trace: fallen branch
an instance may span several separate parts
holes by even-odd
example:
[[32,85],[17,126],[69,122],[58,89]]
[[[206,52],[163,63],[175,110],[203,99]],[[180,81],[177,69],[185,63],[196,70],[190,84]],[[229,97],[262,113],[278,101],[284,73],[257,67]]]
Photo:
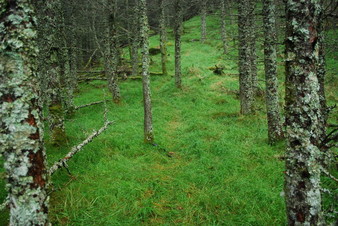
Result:
[[98,104],[103,103],[107,100],[102,100],[104,101],[98,101],[83,105],[79,106],[76,106],[75,109],[76,110],[86,107]]
[[105,122],[104,126],[97,131],[96,131],[93,133],[79,145],[73,147],[69,153],[63,158],[54,163],[52,167],[50,167],[49,171],[49,175],[51,175],[60,168],[65,167],[67,167],[67,163],[69,159],[70,159],[77,153],[86,145],[92,141],[92,140],[103,132],[108,128],[108,126],[112,124],[114,122],[108,121],[106,122]]

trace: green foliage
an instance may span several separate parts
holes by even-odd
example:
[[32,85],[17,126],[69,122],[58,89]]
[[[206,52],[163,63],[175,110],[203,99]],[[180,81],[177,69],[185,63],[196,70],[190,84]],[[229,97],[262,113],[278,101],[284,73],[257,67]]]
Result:
[[[281,159],[284,149],[284,144],[280,143],[273,147],[267,145],[267,130],[264,101],[259,102],[257,113],[251,116],[239,116],[239,102],[235,95],[238,88],[237,65],[237,50],[229,35],[229,54],[223,57],[218,32],[219,25],[216,17],[209,16],[208,21],[208,37],[205,45],[191,40],[200,38],[200,18],[196,17],[185,23],[185,32],[182,37],[182,62],[183,90],[175,89],[173,76],[174,72],[174,46],[168,46],[168,76],[151,76],[155,146],[143,143],[143,118],[142,85],[140,80],[128,80],[121,83],[121,104],[108,103],[108,119],[116,121],[113,125],[69,161],[70,176],[64,168],[52,176],[54,191],[51,196],[50,211],[50,220],[53,225],[243,225],[286,225],[284,198],[280,195],[283,189],[284,173],[284,163]],[[66,126],[69,143],[61,147],[47,146],[48,160],[50,164],[62,157],[74,146],[86,138],[94,129],[98,129],[103,123],[104,105],[94,105],[77,111],[74,117],[67,122]],[[109,97],[105,82],[96,81],[81,85],[74,105],[80,105]],[[224,65],[225,76],[214,75],[208,68],[216,65]],[[152,57],[151,71],[161,71],[160,55]],[[158,46],[158,36],[152,36],[150,40],[151,47]],[[0,212],[0,223],[6,224],[6,213]],[[237,30],[235,25],[229,25],[231,35]],[[3,200],[6,194],[1,188],[0,196]],[[263,77],[262,70],[258,76]],[[170,42],[174,42],[169,34]]]

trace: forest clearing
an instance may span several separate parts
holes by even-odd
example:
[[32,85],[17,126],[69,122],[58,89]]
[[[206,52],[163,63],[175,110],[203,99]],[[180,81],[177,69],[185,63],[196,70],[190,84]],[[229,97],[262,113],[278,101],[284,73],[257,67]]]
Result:
[[[142,50],[139,50],[139,72],[136,76],[119,74],[118,81],[120,100],[114,102],[106,81],[104,56],[86,60],[78,69],[77,77],[79,82],[74,92],[74,113],[65,117],[64,126],[66,134],[61,144],[55,145],[47,116],[52,109],[44,108],[44,143],[46,151],[48,169],[58,160],[67,159],[67,163],[60,164],[49,178],[47,192],[49,199],[48,221],[53,225],[262,225],[292,225],[288,220],[285,197],[286,154],[287,144],[285,139],[269,142],[266,103],[264,55],[264,33],[257,36],[257,90],[250,115],[241,113],[241,99],[239,76],[238,25],[231,15],[227,15],[227,49],[225,54],[220,33],[221,21],[218,8],[214,11],[210,10],[207,16],[206,39],[201,41],[201,15],[195,15],[183,22],[181,40],[181,84],[179,88],[175,82],[175,33],[172,28],[167,28],[167,57],[166,61],[167,75],[162,74],[161,51],[149,54],[149,66],[152,113],[152,142],[145,142],[144,125],[144,107],[142,81],[143,76]],[[326,172],[321,175],[321,187],[331,192],[321,194],[323,217],[327,223],[333,225],[337,218],[338,207],[337,196],[337,148],[333,147],[333,159]],[[326,60],[325,90],[327,106],[332,106],[338,103],[338,51],[337,46],[327,51]],[[287,133],[285,118],[285,46],[281,43],[277,48],[277,69],[279,104],[283,133]],[[5,167],[0,167],[0,203],[8,197],[8,185]],[[337,44],[338,30],[336,25],[325,32],[328,47]],[[78,153],[68,158],[64,156],[105,125],[99,135],[80,148]],[[149,40],[150,50],[160,50],[160,35],[152,31]],[[128,45],[121,49],[122,64],[131,70]],[[338,126],[338,108],[333,108],[328,117],[327,125]],[[4,208],[0,213],[0,225],[8,225],[10,221],[10,208]],[[327,127],[327,133],[336,132],[336,127]],[[285,34],[278,32],[278,39],[283,41]],[[263,26],[263,21],[258,20],[256,26]],[[235,6],[230,13],[238,13]],[[101,102],[90,106],[82,106],[95,102]],[[7,164],[3,157],[1,165]]]

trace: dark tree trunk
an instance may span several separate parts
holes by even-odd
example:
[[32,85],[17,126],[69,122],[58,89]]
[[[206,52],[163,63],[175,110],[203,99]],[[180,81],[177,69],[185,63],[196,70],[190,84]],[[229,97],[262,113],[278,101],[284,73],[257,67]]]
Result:
[[137,2],[136,0],[135,5],[133,8],[133,14],[132,33],[132,37],[131,35],[132,41],[131,51],[132,55],[131,57],[132,65],[132,75],[134,76],[138,76],[139,74],[139,58],[138,54],[139,44],[139,22],[140,22],[138,18],[139,18],[138,7],[138,0]]
[[182,88],[181,73],[181,36],[183,28],[182,25],[182,5],[181,0],[176,0],[174,1],[175,19],[174,31],[175,35],[175,84],[177,88]]

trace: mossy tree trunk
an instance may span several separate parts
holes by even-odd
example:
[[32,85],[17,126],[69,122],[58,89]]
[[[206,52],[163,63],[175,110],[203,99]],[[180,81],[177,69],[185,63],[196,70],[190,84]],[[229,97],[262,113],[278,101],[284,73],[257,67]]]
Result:
[[181,37],[183,29],[182,12],[182,4],[181,0],[176,0],[174,1],[175,19],[174,31],[175,39],[175,84],[177,88],[182,88],[181,69]]
[[147,13],[147,9],[146,0],[139,0],[140,16],[140,21],[141,29],[140,34],[142,49],[142,77],[143,91],[144,113],[144,141],[147,143],[154,143],[154,138],[152,120],[152,114],[151,93],[150,86],[149,65],[150,61],[149,56],[149,27]]
[[251,114],[253,111],[253,86],[252,81],[253,83],[252,75],[251,58],[252,54],[250,44],[251,46],[250,35],[250,1],[252,0],[239,0],[238,5],[238,23],[239,45],[239,75],[240,97],[240,110],[241,114]]
[[227,52],[227,40],[226,23],[226,1],[228,0],[222,0],[220,1],[221,7],[221,35],[223,47],[223,54],[226,54]]
[[286,17],[287,21],[286,36],[286,129],[287,146],[286,155],[285,191],[286,197],[287,216],[289,225],[324,225],[321,212],[320,172],[321,172],[319,143],[321,130],[320,130],[321,107],[318,93],[319,87],[316,68],[319,58],[318,27],[320,10],[319,1],[304,0],[306,1],[289,0],[286,4]]
[[207,0],[201,0],[200,4],[201,6],[201,41],[203,44],[206,40],[207,32],[206,20],[207,10]]
[[48,197],[46,189],[47,184],[45,152],[43,144],[43,124],[41,121],[41,108],[39,100],[39,81],[37,75],[37,64],[38,50],[36,42],[37,37],[36,20],[34,8],[31,1],[17,0],[3,1],[0,4],[0,42],[0,120],[0,152],[3,156],[4,162],[4,168],[7,173],[7,187],[9,194],[10,218],[10,225],[48,225]]
[[161,59],[162,71],[163,75],[167,75],[167,69],[166,65],[167,61],[167,41],[166,22],[166,13],[165,15],[166,0],[159,0],[160,8],[160,19],[159,23],[160,31],[160,41]]
[[267,110],[268,130],[268,139],[270,144],[273,144],[277,141],[283,139],[283,134],[280,116],[278,89],[277,64],[276,43],[277,43],[276,28],[276,13],[275,0],[263,0],[263,20],[265,41],[264,42],[264,59],[265,69],[266,91],[266,106]]

